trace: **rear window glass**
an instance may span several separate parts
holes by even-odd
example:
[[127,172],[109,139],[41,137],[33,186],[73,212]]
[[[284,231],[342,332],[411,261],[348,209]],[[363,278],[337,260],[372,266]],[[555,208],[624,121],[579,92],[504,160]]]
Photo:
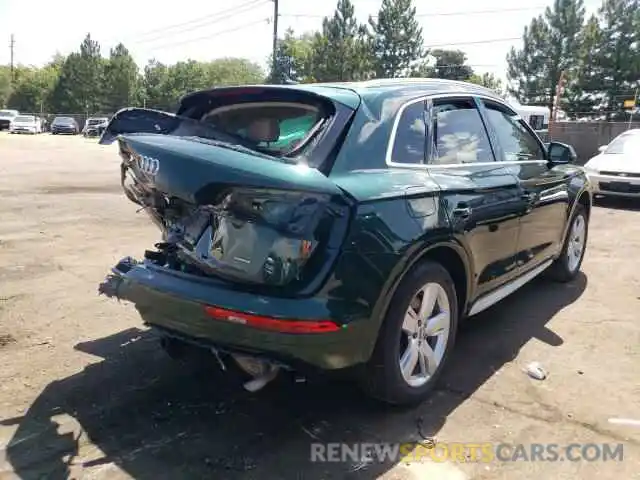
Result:
[[272,102],[262,102],[260,103],[229,105],[214,110],[203,117],[203,121],[227,133],[238,135],[255,144],[262,149],[275,154],[285,154],[304,142],[323,118],[322,114],[316,107],[304,104]]
[[54,119],[53,123],[72,123],[74,120],[72,118],[66,117],[58,117]]

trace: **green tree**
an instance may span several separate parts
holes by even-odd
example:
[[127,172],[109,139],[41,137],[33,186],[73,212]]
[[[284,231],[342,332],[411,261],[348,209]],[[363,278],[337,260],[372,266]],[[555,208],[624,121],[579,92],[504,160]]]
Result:
[[422,30],[415,17],[416,10],[411,0],[383,0],[376,20],[369,18],[371,45],[373,60],[373,69],[377,78],[384,78],[410,76],[418,63],[424,56]]
[[356,21],[354,7],[350,0],[339,0],[332,18],[324,17],[322,31],[317,33],[313,40],[310,62],[311,66],[311,76],[318,81],[344,81],[357,80],[367,76],[369,55],[365,27]]
[[481,74],[472,74],[468,80],[469,82],[477,84],[493,90],[501,96],[504,96],[505,94],[504,88],[502,80],[491,73],[486,72]]
[[102,111],[104,60],[101,56],[99,43],[91,38],[88,33],[80,47],[80,51],[72,53],[66,58],[60,72],[60,76],[51,96],[51,103],[54,110],[58,112],[72,113],[79,112],[98,112]]
[[133,58],[125,46],[121,42],[115,47],[111,49],[109,59],[105,62],[104,77],[104,109],[110,112],[114,112],[122,108],[138,103],[140,92],[140,80],[137,66]]
[[544,15],[533,19],[529,27],[525,27],[523,35],[523,48],[519,50],[512,48],[507,56],[509,87],[509,92],[524,104],[540,104],[552,108],[557,84],[562,71],[566,72],[568,78],[576,78],[575,73],[580,52],[580,35],[584,22],[585,11],[583,0],[555,0],[553,6],[546,9]]
[[591,62],[598,66],[601,83],[601,89],[607,98],[603,106],[607,113],[607,118],[611,118],[618,112],[619,117],[623,115],[622,109],[624,100],[633,97],[635,89],[639,87],[640,79],[640,3],[636,0],[605,0],[598,12],[600,27],[600,42],[595,54],[591,56]]
[[209,87],[208,72],[205,64],[191,59],[186,61],[178,62],[168,68],[165,80],[162,84],[162,88],[164,92],[166,104],[164,106],[166,110],[173,111],[177,108],[180,98],[191,92]]
[[436,61],[433,67],[433,76],[438,78],[462,81],[468,80],[473,74],[473,70],[470,66],[466,64],[467,58],[465,52],[458,50],[446,50],[438,49],[430,52],[430,56],[434,57]]
[[19,75],[17,75],[13,90],[7,102],[11,107],[21,111],[35,113],[46,112],[49,108],[48,102],[50,94],[55,86],[59,73],[55,65],[50,64],[40,68],[31,67],[27,68],[21,68]]
[[299,83],[305,83],[313,80],[311,66],[311,60],[313,52],[313,45],[314,35],[309,33],[304,34],[297,37],[292,29],[288,29],[285,34],[283,39],[279,39],[277,43],[275,69],[273,71],[273,63],[271,60],[272,69],[267,80],[269,83],[282,84],[288,81],[293,81]]
[[10,68],[0,65],[0,108],[5,106],[10,96],[12,88],[11,85],[11,79]]
[[246,59],[229,57],[216,59],[205,65],[207,77],[207,84],[205,87],[242,85],[263,83],[264,77],[264,72],[259,65]]
[[602,30],[597,16],[593,15],[587,21],[580,34],[580,48],[576,68],[572,71],[573,77],[567,88],[563,97],[562,108],[570,117],[577,118],[584,116],[590,116],[597,111],[606,109],[606,101],[603,101],[601,93],[605,89],[603,78],[605,72],[601,65],[593,59],[602,57],[603,41]]
[[165,84],[167,80],[168,72],[168,67],[152,58],[145,66],[142,81],[142,102],[144,107],[162,110],[171,109],[172,103],[175,99],[170,99],[165,89]]

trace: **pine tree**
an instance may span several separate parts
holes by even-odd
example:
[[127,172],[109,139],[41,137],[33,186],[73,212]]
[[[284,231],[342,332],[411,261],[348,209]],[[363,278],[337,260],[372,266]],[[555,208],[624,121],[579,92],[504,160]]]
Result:
[[376,78],[409,77],[417,63],[424,55],[422,29],[415,18],[416,10],[412,4],[412,0],[383,0],[377,19],[370,18],[369,23],[371,31],[371,45],[373,56],[373,65]]
[[580,48],[580,35],[584,23],[585,11],[583,0],[555,0],[552,7],[547,7],[544,15],[533,19],[529,27],[525,27],[523,35],[523,48],[519,50],[511,49],[507,57],[508,67],[508,78],[511,84],[509,90],[521,103],[545,105],[552,109],[557,83],[563,70],[570,80],[577,78],[576,71]]
[[315,34],[313,41],[311,60],[312,76],[318,81],[344,81],[357,80],[367,76],[368,48],[365,36],[366,32],[363,26],[359,25],[355,17],[354,7],[350,0],[339,0],[336,9],[332,18],[324,18],[321,32]]

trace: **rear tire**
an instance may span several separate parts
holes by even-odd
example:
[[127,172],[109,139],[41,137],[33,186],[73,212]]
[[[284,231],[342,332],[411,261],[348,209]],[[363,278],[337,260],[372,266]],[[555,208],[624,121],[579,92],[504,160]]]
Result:
[[586,249],[588,236],[588,217],[584,205],[578,204],[573,214],[565,241],[559,257],[555,261],[548,270],[549,278],[555,281],[563,283],[569,282],[576,278],[580,270]]
[[360,378],[362,386],[367,393],[377,399],[393,405],[412,405],[424,401],[437,383],[454,344],[458,323],[458,304],[454,284],[447,270],[441,265],[432,261],[423,261],[409,271],[399,285],[394,295],[378,335],[378,340],[373,354]]

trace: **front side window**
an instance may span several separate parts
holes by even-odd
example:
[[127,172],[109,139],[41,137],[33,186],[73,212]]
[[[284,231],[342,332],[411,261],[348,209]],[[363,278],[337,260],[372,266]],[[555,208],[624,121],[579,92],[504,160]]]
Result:
[[436,164],[459,164],[493,162],[494,158],[487,133],[474,101],[470,98],[463,99],[439,99],[434,101],[433,115],[434,119],[434,150],[431,163]]
[[401,114],[395,134],[391,156],[391,161],[396,163],[411,164],[423,164],[425,159],[426,128],[425,119],[425,105],[423,101],[418,101],[407,106]]
[[524,126],[524,122],[520,119],[518,115],[501,105],[490,102],[485,102],[486,111],[488,120],[495,132],[503,152],[503,161],[512,161],[541,160],[545,159],[545,154],[540,143],[530,131]]

